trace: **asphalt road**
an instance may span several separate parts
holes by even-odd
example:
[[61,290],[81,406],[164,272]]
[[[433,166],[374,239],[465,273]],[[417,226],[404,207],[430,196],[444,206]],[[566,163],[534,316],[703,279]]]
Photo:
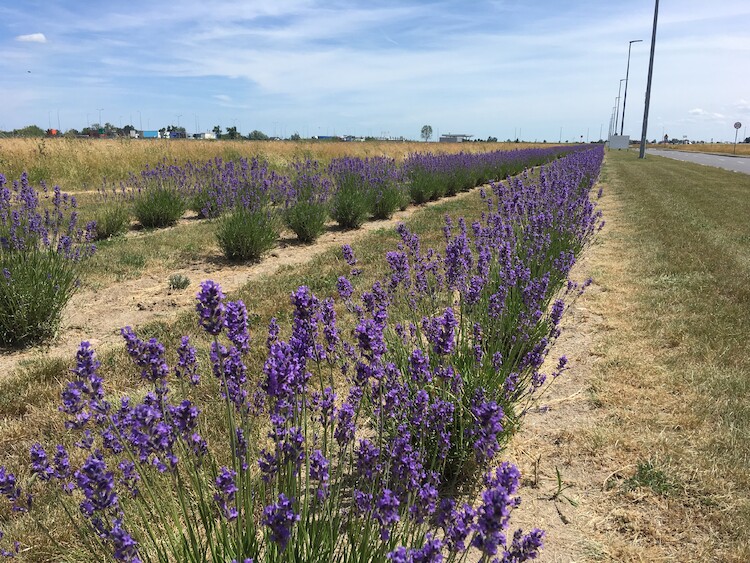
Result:
[[652,154],[666,157],[678,160],[691,162],[699,164],[721,168],[732,171],[750,174],[750,158],[744,157],[736,157],[729,155],[722,155],[687,152],[682,152],[669,150],[647,149],[647,154]]

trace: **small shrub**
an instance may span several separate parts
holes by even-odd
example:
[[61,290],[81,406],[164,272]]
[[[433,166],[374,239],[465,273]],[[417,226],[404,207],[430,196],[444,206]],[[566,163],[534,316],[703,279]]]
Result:
[[[28,183],[28,177],[24,172],[19,182],[13,182],[12,188],[7,188],[5,176],[0,175],[0,346],[25,346],[46,340],[55,335],[59,327],[63,309],[78,287],[79,259],[92,253],[95,248],[87,243],[93,238],[93,222],[82,229],[77,226],[76,199],[62,193],[57,185],[52,192],[52,203],[50,207],[40,205],[40,194]],[[45,186],[43,198],[48,196]]]
[[396,183],[390,183],[374,194],[371,200],[371,206],[370,210],[373,218],[380,220],[383,219],[390,219],[397,209],[408,206],[408,200],[405,196],[404,192]]
[[106,207],[97,213],[95,217],[95,240],[105,240],[122,233],[128,229],[130,218],[130,210],[127,206],[120,204]]
[[254,210],[238,207],[230,214],[221,219],[217,231],[218,242],[226,258],[233,261],[259,261],[263,254],[273,247],[279,237],[279,224],[277,218],[267,209]]
[[187,208],[185,200],[179,192],[173,189],[159,186],[160,187],[148,187],[144,189],[135,197],[133,213],[144,228],[159,228],[173,225],[181,218]]
[[333,195],[331,201],[331,216],[342,228],[351,229],[355,229],[360,227],[364,223],[368,216],[370,207],[367,195],[365,191],[357,182],[357,178],[351,175],[339,181],[338,188]]
[[5,346],[21,347],[54,337],[60,325],[63,309],[77,289],[78,265],[64,256],[52,250],[46,249],[27,252],[3,252],[0,258],[0,268],[3,273],[0,283],[0,345]]
[[328,205],[327,201],[331,185],[330,180],[320,173],[317,161],[308,160],[294,163],[295,173],[291,181],[291,186],[287,193],[286,206],[283,215],[284,221],[287,227],[294,231],[300,241],[306,243],[315,241],[325,231],[325,223],[328,217]]
[[190,279],[186,276],[182,274],[174,274],[169,277],[168,284],[170,290],[181,290],[187,288],[190,284]]
[[310,201],[299,201],[284,211],[284,217],[285,224],[293,231],[301,242],[306,243],[315,241],[325,230],[325,224],[328,217],[328,205],[322,202]]

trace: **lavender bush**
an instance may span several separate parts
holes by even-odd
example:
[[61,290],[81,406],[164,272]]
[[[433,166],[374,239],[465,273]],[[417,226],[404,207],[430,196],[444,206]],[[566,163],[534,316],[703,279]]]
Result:
[[[209,381],[187,336],[182,339],[174,368],[167,366],[165,349],[156,339],[142,341],[130,327],[122,330],[128,351],[143,378],[153,389],[142,398],[108,398],[94,351],[86,341],[81,344],[71,382],[63,389],[61,411],[70,430],[79,436],[76,454],[59,445],[50,451],[38,443],[30,451],[32,478],[23,485],[6,467],[0,467],[0,491],[17,514],[31,510],[32,495],[56,486],[60,501],[93,559],[142,561],[459,561],[472,549],[482,560],[525,561],[537,557],[544,533],[516,531],[510,540],[505,534],[512,509],[518,505],[519,471],[507,463],[486,474],[479,503],[473,504],[441,494],[441,479],[415,436],[422,429],[441,420],[439,413],[397,384],[396,365],[386,364],[381,384],[375,375],[365,378],[359,369],[382,351],[357,328],[354,341],[346,342],[338,326],[333,299],[320,300],[303,286],[292,295],[294,310],[290,337],[282,341],[278,324],[270,322],[262,384],[252,392],[244,359],[249,350],[248,315],[242,301],[227,302],[217,283],[203,282],[196,306],[200,325],[213,339],[208,369]],[[206,438],[206,419],[197,405],[183,396],[197,384],[216,386],[225,406],[219,434],[210,443]],[[377,425],[364,415],[366,393],[379,395]],[[338,394],[332,385],[335,373],[360,382]],[[381,428],[394,417],[401,431],[392,437]],[[266,440],[257,440],[259,417],[265,417]],[[397,412],[389,409],[394,393],[401,396]]]
[[358,229],[367,218],[369,213],[369,203],[366,185],[367,172],[366,165],[366,160],[346,157],[332,160],[328,169],[329,175],[334,179],[335,189],[331,197],[330,210],[331,217],[343,228],[350,229]]
[[[79,227],[75,199],[61,192],[56,185],[51,195],[43,184],[41,194],[30,184],[25,173],[9,187],[5,177],[0,173],[0,267],[2,274],[0,281],[0,346],[23,346],[39,342],[54,336],[59,326],[63,309],[78,288],[79,272],[79,261],[94,252],[94,247],[90,243],[93,237],[94,224],[90,223],[83,228]],[[49,205],[40,200],[40,196],[51,201]]]
[[301,242],[308,243],[317,239],[325,231],[325,224],[328,218],[328,200],[332,182],[321,173],[318,161],[312,161],[308,160],[301,162],[294,162],[293,167],[293,173],[289,188],[286,194],[285,208],[283,214],[284,221],[287,227],[293,231]]

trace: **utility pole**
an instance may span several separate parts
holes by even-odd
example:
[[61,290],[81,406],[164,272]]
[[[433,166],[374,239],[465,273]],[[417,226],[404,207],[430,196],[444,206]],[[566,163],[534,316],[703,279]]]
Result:
[[655,6],[650,55],[649,67],[644,111],[642,132],[639,156],[640,159],[645,158],[645,152],[647,131],[648,117],[652,80],[653,67],[658,16],[658,10],[659,0],[655,0]]
[[627,92],[629,81],[629,69],[630,59],[632,44],[636,42],[642,42],[642,40],[633,40],[629,42],[628,57],[627,63],[625,83],[625,90],[623,102],[623,110],[621,122],[621,128],[620,135],[623,135],[624,124],[625,112],[627,96]]

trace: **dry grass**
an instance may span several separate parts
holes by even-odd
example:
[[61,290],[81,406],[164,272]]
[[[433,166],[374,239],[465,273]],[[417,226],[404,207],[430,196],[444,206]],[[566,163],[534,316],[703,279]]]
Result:
[[182,163],[189,160],[207,160],[217,156],[227,159],[256,156],[266,160],[275,168],[282,169],[297,158],[315,158],[326,164],[333,158],[344,156],[357,156],[361,157],[388,156],[401,160],[410,153],[428,151],[437,153],[480,152],[551,146],[547,144],[516,143],[449,143],[381,142],[278,141],[274,142],[243,141],[155,140],[131,140],[67,139],[0,139],[0,172],[9,180],[16,179],[26,170],[34,184],[43,179],[51,185],[57,184],[65,191],[74,192],[100,188],[104,177],[110,183],[125,179],[131,173],[138,173],[146,164],[153,165],[165,159]]
[[[747,314],[750,296],[749,176],[653,157],[641,162],[632,153],[609,153],[603,172],[605,188],[602,206],[608,225],[578,275],[593,275],[595,283],[573,313],[568,346],[555,352],[568,354],[574,367],[568,381],[560,381],[550,398],[551,410],[527,417],[530,433],[521,435],[514,448],[528,474],[539,477],[522,494],[532,502],[533,516],[547,514],[550,545],[543,561],[750,561],[750,395],[748,391],[750,318]],[[549,501],[558,466],[578,507]]]
[[707,153],[730,154],[735,154],[739,156],[750,156],[750,144],[737,142],[736,149],[734,144],[722,143],[709,143],[682,145],[660,144],[649,144],[647,148],[653,148],[657,149]]

